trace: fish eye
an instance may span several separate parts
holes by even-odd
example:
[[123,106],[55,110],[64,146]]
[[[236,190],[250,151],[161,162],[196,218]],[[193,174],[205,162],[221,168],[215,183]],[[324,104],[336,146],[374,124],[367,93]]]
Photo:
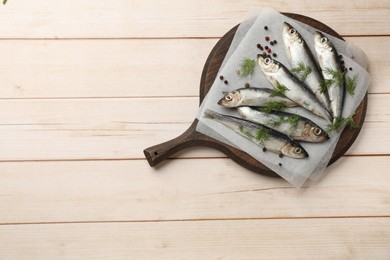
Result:
[[302,149],[298,147],[296,147],[295,149],[294,147],[294,151],[296,154],[300,154],[302,151]]
[[327,38],[326,37],[322,37],[321,39],[321,43],[326,43],[327,42]]
[[318,128],[315,128],[314,130],[314,134],[318,136],[322,134],[322,130]]
[[289,30],[290,35],[291,34],[295,34],[296,32],[296,30],[292,28],[292,29]]
[[232,96],[231,95],[227,95],[226,97],[225,95],[225,99],[228,101],[231,101],[232,100]]
[[268,57],[264,59],[264,63],[267,65],[269,65],[271,62],[272,61],[271,58]]

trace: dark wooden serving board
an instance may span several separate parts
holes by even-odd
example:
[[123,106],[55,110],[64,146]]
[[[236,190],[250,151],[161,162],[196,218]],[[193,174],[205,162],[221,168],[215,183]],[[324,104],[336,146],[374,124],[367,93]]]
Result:
[[[170,156],[183,149],[196,146],[204,146],[214,148],[224,153],[229,157],[242,166],[252,171],[265,175],[275,177],[280,176],[275,173],[246,153],[212,138],[195,131],[198,121],[196,118],[189,128],[181,135],[171,140],[148,148],[144,150],[145,156],[149,163],[152,167],[160,163]],[[233,39],[238,26],[238,24],[228,32],[219,40],[210,53],[204,67],[201,78],[200,89],[200,100],[199,104],[201,104],[212,85],[216,77],[220,67]],[[367,105],[367,93],[355,112],[354,119],[359,127],[354,129],[347,128],[343,131],[330,161],[328,165],[332,164],[342,156],[351,146],[357,137],[364,121]],[[308,17],[296,14],[288,13],[284,13],[284,15],[302,22],[341,39],[343,38],[333,30],[324,24],[318,21]]]

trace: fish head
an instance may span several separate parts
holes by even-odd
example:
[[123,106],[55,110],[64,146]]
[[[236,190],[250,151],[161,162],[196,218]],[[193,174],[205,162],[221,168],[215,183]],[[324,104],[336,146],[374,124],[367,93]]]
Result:
[[258,58],[258,63],[262,72],[263,72],[266,74],[273,74],[277,72],[280,68],[281,67],[279,63],[280,62],[278,62],[270,57],[265,55],[261,55],[259,54],[257,58]]
[[319,31],[316,31],[314,37],[315,48],[318,53],[328,53],[333,51],[333,46],[329,39]]
[[224,97],[223,97],[218,101],[218,105],[231,108],[233,107],[237,107],[241,104],[242,100],[242,95],[237,91],[234,91],[230,92],[224,93]]
[[307,122],[302,132],[303,137],[308,141],[313,142],[322,142],[328,140],[329,138],[328,134],[322,129],[319,127],[309,122]]
[[286,45],[290,45],[301,44],[303,43],[303,40],[301,36],[295,28],[288,23],[286,22],[284,22],[283,27],[283,38]]
[[281,151],[283,155],[293,158],[300,159],[309,157],[308,153],[306,151],[299,143],[293,141],[291,141],[286,144],[286,145],[283,146],[282,151]]

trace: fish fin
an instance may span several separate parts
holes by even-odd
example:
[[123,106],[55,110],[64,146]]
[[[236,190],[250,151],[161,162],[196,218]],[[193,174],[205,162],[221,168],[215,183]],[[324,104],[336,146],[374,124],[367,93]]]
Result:
[[318,58],[319,64],[321,69],[324,69],[323,62],[323,57],[320,55]]
[[277,85],[277,82],[275,78],[271,76],[267,76],[268,79],[274,87],[275,86]]

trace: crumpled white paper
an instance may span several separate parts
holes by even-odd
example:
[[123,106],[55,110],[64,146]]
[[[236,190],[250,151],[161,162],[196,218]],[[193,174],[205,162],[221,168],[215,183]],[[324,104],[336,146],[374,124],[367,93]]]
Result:
[[[280,158],[277,154],[270,152],[263,152],[260,147],[217,122],[203,116],[205,109],[210,109],[220,113],[240,117],[235,109],[223,108],[216,103],[223,96],[222,92],[244,87],[245,83],[249,83],[252,87],[260,87],[273,88],[257,66],[252,76],[244,78],[237,75],[236,71],[244,58],[256,59],[257,54],[262,52],[255,46],[259,43],[266,45],[264,37],[269,36],[271,40],[277,40],[277,44],[273,46],[267,44],[277,55],[276,59],[290,69],[290,65],[285,52],[282,36],[282,26],[285,21],[295,27],[305,40],[315,58],[314,41],[313,35],[316,29],[285,16],[269,8],[265,8],[260,10],[257,16],[246,20],[242,22],[236,33],[230,48],[223,62],[215,81],[199,109],[198,116],[199,121],[197,131],[240,149],[244,151],[278,174],[296,187],[301,187],[308,178],[318,179],[330,160],[341,133],[332,132],[328,141],[321,143],[307,143],[301,142],[301,144],[309,154],[309,158],[303,159],[294,159],[286,157]],[[342,116],[346,117],[352,115],[362,100],[368,88],[369,76],[366,70],[367,64],[367,58],[360,49],[325,33],[342,56],[346,67],[352,67],[354,71],[348,71],[346,76],[359,75],[354,97],[346,93],[344,103]],[[327,129],[327,122],[324,120],[301,108],[289,108],[287,112],[293,112],[308,118],[323,128]],[[230,83],[226,85],[219,78],[222,74]],[[264,26],[268,26],[268,30],[264,30]]]

